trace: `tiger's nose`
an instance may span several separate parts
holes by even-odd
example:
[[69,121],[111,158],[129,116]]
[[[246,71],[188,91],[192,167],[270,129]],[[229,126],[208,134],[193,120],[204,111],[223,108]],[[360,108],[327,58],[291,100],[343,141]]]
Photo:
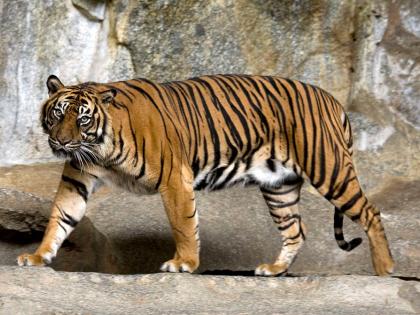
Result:
[[57,140],[62,147],[63,145],[63,147],[72,142],[72,139],[57,139]]

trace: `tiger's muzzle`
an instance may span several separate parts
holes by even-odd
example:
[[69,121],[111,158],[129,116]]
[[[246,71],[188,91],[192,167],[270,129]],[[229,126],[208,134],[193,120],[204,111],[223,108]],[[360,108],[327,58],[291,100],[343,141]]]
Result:
[[76,142],[70,141],[65,143],[61,143],[60,141],[50,138],[49,137],[48,141],[51,148],[54,154],[58,157],[63,158],[70,157],[72,156],[74,152],[80,148],[81,144]]

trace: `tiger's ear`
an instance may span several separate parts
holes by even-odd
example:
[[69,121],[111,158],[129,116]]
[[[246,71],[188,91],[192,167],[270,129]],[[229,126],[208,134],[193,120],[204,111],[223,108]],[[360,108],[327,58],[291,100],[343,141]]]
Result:
[[54,75],[50,75],[47,80],[46,84],[47,84],[49,96],[50,96],[57,92],[60,88],[64,87],[64,86],[60,80]]
[[108,105],[112,102],[115,97],[117,93],[118,92],[114,89],[109,89],[111,90],[107,90],[100,93],[102,104],[107,105]]

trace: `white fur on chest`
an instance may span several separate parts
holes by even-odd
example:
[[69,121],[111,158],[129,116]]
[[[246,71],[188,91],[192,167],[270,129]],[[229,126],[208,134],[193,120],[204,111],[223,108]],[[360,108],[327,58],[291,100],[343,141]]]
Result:
[[101,179],[106,185],[111,186],[116,186],[122,188],[126,190],[134,193],[145,194],[152,194],[156,193],[156,191],[144,183],[142,179],[137,179],[133,176],[115,170],[102,168],[103,167],[96,167],[88,170],[91,173]]

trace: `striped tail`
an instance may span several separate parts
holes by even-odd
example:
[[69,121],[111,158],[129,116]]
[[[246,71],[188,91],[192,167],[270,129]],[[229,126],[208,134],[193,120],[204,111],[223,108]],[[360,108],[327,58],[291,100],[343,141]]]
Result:
[[353,239],[349,242],[345,241],[343,231],[343,218],[344,214],[337,208],[335,208],[334,219],[334,233],[336,241],[339,247],[343,250],[347,251],[351,251],[362,243],[362,239],[360,238],[355,238]]

